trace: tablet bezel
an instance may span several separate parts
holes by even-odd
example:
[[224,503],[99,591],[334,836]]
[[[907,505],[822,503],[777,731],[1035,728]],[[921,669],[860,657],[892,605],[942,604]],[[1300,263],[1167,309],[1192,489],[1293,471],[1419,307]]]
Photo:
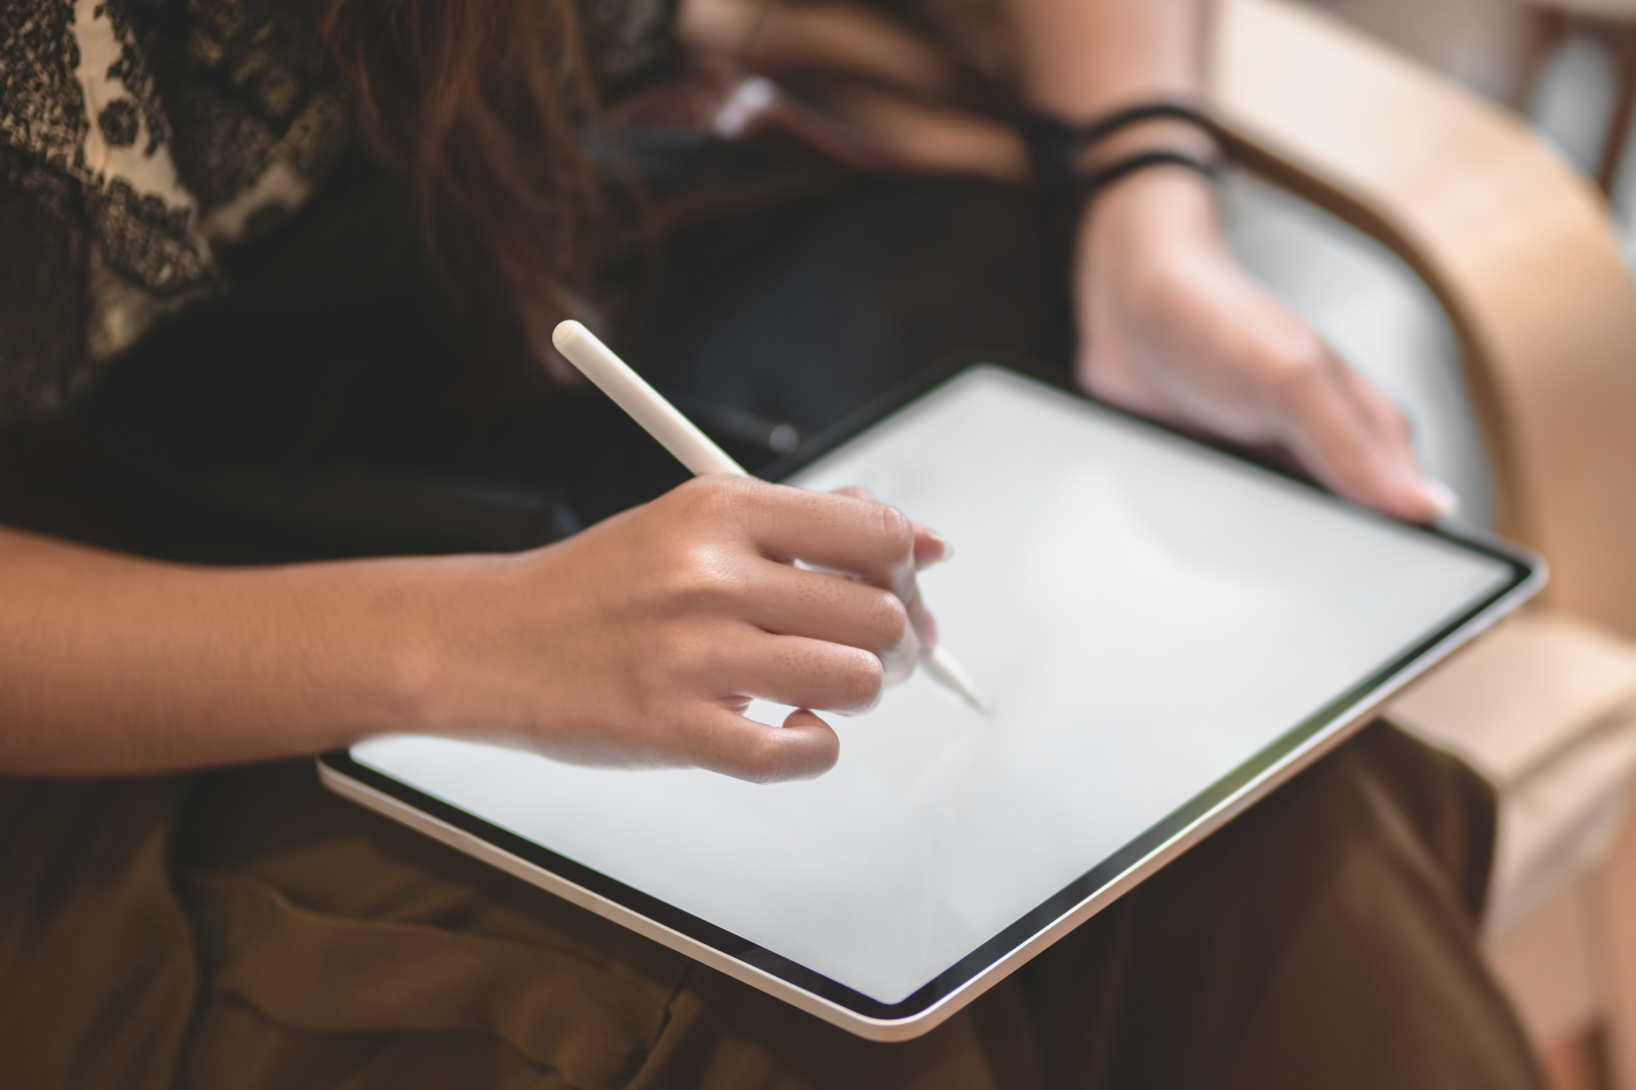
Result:
[[[320,777],[332,790],[417,829],[859,1035],[879,1041],[903,1040],[927,1032],[992,985],[1346,738],[1397,691],[1537,592],[1546,580],[1543,563],[1525,551],[1468,529],[1397,526],[1405,531],[1438,537],[1504,563],[1512,575],[1505,585],[1283,735],[897,1004],[879,1002],[763,947],[362,764],[342,750],[319,758]],[[1214,455],[1321,489],[1265,461],[1186,436],[1089,399],[1033,367],[993,363],[999,352],[966,355],[929,371],[805,443],[794,455],[769,463],[759,474],[773,480],[785,479],[874,424],[902,410],[939,385],[974,367],[1000,366],[1176,440],[1212,450]]]

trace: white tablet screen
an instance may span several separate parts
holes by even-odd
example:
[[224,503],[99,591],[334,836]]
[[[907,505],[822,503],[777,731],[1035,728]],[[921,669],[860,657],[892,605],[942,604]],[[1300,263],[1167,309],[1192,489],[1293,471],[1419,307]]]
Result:
[[[760,787],[697,771],[631,772],[579,768],[512,751],[437,739],[388,737],[354,747],[353,758],[884,1003],[898,1002],[1507,582],[1511,568],[1463,547],[1356,512],[1323,496],[993,367],[973,368],[799,473],[793,482],[816,489],[862,484],[954,542],[958,557],[922,576],[945,641],[994,704],[985,719],[921,675],[889,693],[872,714],[832,720],[843,742],[838,767],[815,782]],[[751,714],[776,723],[783,710],[757,705]]]

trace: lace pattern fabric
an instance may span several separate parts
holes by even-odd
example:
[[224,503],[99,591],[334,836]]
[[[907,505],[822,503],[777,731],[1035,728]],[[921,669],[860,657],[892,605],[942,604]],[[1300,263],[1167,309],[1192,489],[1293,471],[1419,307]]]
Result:
[[56,411],[89,382],[99,366],[136,342],[159,319],[226,286],[212,248],[251,237],[298,209],[348,143],[349,125],[341,88],[322,80],[320,58],[261,0],[12,0],[0,12],[0,250],[9,251],[0,281],[0,416],[34,415]]
[[[155,322],[227,287],[216,252],[274,229],[321,187],[353,137],[345,89],[325,66],[320,50],[292,26],[275,0],[8,0],[0,5],[0,419],[53,414],[90,383],[101,366],[138,341]],[[594,75],[605,92],[616,94],[672,59],[676,0],[577,0],[582,38]]]

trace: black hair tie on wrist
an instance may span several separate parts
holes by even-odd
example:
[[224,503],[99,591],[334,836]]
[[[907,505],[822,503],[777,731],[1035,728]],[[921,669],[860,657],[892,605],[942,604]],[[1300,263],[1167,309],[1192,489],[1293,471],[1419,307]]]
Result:
[[1054,116],[1038,114],[1024,116],[1016,126],[1027,147],[1036,178],[1044,191],[1059,198],[1070,197],[1077,205],[1124,178],[1139,171],[1161,166],[1175,166],[1191,170],[1217,182],[1221,176],[1220,164],[1178,150],[1154,149],[1138,152],[1083,175],[1077,165],[1084,152],[1121,131],[1149,121],[1165,119],[1183,121],[1205,131],[1223,152],[1228,146],[1224,132],[1212,119],[1193,107],[1177,102],[1156,101],[1136,104],[1084,125],[1074,126]]
[[1092,199],[1102,190],[1139,171],[1162,166],[1174,166],[1188,169],[1217,184],[1223,178],[1220,164],[1175,150],[1153,150],[1133,154],[1074,180],[1073,191],[1080,205]]

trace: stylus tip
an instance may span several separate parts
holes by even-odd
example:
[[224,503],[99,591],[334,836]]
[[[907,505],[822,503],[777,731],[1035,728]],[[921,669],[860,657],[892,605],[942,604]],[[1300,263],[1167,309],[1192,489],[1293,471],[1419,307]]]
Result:
[[974,709],[988,718],[992,716],[992,707],[978,690],[966,670],[942,645],[922,653],[921,664],[931,676],[962,699]]

